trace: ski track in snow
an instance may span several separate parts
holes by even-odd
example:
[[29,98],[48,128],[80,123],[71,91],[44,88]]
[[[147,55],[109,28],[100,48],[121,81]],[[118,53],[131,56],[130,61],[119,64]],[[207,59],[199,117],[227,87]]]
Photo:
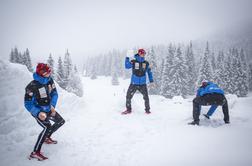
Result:
[[[227,96],[229,103],[231,124],[225,125],[223,121],[223,115],[220,107],[211,118],[211,120],[204,119],[201,115],[201,126],[190,126],[186,124],[192,120],[192,98],[181,100],[179,98],[173,99],[165,99],[164,97],[151,95],[150,100],[152,114],[148,115],[144,114],[144,103],[141,94],[136,93],[132,100],[133,113],[128,115],[121,115],[121,112],[125,110],[125,98],[127,89],[130,81],[120,79],[120,86],[111,86],[111,77],[100,77],[94,81],[83,77],[84,97],[79,98],[58,88],[59,92],[59,98],[57,109],[66,121],[65,125],[56,132],[52,137],[58,140],[58,144],[54,145],[43,145],[42,150],[45,155],[50,158],[46,161],[41,162],[34,160],[28,160],[27,157],[32,150],[38,135],[42,129],[23,107],[23,98],[24,88],[31,79],[31,75],[27,74],[25,69],[18,65],[11,65],[8,70],[7,77],[13,81],[9,84],[1,76],[1,92],[6,92],[7,96],[0,98],[4,109],[1,108],[0,116],[1,120],[0,125],[0,144],[1,148],[0,163],[1,166],[30,166],[46,164],[50,165],[73,166],[153,166],[182,165],[237,165],[248,166],[252,164],[251,154],[252,144],[252,115],[251,111],[252,103],[252,96],[238,99],[232,96]],[[13,72],[20,69],[20,78],[13,77]],[[205,113],[209,107],[203,107],[202,113]],[[3,86],[10,88],[14,90],[6,91]],[[11,112],[13,108],[19,108],[15,111]]]

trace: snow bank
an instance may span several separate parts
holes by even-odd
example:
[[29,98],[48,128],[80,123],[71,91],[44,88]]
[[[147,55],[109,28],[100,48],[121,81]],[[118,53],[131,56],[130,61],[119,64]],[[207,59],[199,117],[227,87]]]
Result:
[[[230,118],[231,124],[225,125],[223,121],[223,115],[220,106],[209,121],[201,116],[201,126],[190,126],[186,124],[192,120],[192,97],[185,99],[178,97],[171,99],[167,99],[161,96],[151,95],[150,98],[151,114],[147,116],[144,112],[144,104],[143,97],[140,93],[136,93],[132,100],[132,114],[124,116],[120,113],[125,110],[126,91],[129,85],[129,80],[125,80],[119,79],[121,85],[117,86],[111,86],[111,77],[99,77],[95,81],[88,78],[83,78],[85,93],[84,97],[80,98],[61,89],[57,86],[59,94],[59,100],[56,108],[65,119],[66,121],[65,125],[52,136],[58,140],[58,144],[54,145],[43,145],[42,150],[45,155],[49,157],[49,160],[43,162],[42,164],[51,165],[71,166],[80,166],[84,165],[89,166],[151,166],[155,165],[162,166],[173,165],[171,166],[183,165],[228,166],[235,165],[249,166],[252,164],[251,153],[252,145],[251,141],[252,137],[252,96],[245,98],[237,98],[236,96],[226,95],[230,106]],[[0,96],[0,102],[1,106],[0,115],[1,120],[0,123],[0,157],[1,165],[16,166],[31,166],[42,165],[39,161],[33,160],[29,161],[26,157],[32,150],[41,128],[23,107],[23,100],[24,88],[32,79],[31,75],[24,66],[9,63],[1,61],[0,70],[1,92],[5,94]],[[204,107],[201,113],[205,113],[209,107]]]

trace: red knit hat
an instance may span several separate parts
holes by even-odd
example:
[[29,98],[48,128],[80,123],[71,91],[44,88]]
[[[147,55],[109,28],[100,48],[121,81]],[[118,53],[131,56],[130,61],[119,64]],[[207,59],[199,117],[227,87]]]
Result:
[[145,50],[141,48],[141,49],[138,50],[138,54],[146,54],[146,51]]
[[51,69],[48,64],[40,63],[39,62],[36,68],[36,73],[41,76],[43,77],[47,74],[50,74],[51,73]]

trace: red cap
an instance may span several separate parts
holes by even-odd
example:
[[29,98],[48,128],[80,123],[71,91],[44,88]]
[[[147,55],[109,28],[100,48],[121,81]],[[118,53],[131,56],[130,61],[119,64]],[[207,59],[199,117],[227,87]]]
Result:
[[139,49],[138,52],[138,54],[146,54],[146,51],[143,49]]
[[41,76],[43,77],[47,74],[50,74],[51,73],[51,69],[48,64],[40,63],[39,62],[36,68],[36,73]]

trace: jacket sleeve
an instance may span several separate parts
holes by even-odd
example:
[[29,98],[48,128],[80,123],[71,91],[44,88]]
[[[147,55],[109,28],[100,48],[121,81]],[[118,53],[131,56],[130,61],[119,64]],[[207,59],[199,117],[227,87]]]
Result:
[[27,110],[35,117],[38,117],[38,115],[41,110],[42,109],[38,106],[36,106],[34,102],[35,98],[34,92],[31,85],[29,84],[26,88],[25,90],[24,105]]
[[126,57],[125,60],[125,68],[128,69],[132,68],[132,64],[129,59],[129,57]]
[[147,70],[148,76],[150,83],[154,82],[153,77],[153,76],[150,66],[149,68],[149,64]]
[[200,96],[200,94],[202,90],[202,88],[199,88],[197,91],[197,92],[196,96]]
[[58,95],[56,87],[53,81],[52,82],[51,87],[52,85],[52,90],[50,94],[51,98],[51,105],[55,108],[57,103],[58,97]]

